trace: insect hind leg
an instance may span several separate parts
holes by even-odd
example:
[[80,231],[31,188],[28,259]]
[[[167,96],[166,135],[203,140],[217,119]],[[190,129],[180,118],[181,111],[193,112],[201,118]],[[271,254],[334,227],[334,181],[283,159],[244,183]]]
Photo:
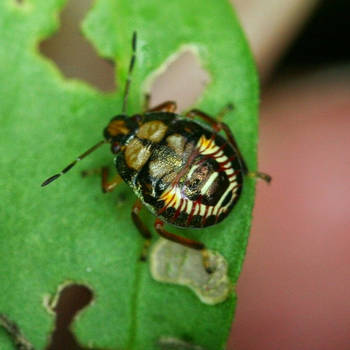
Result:
[[208,274],[213,272],[213,268],[210,266],[209,257],[208,251],[206,247],[203,243],[174,234],[167,231],[163,228],[164,224],[160,219],[156,219],[155,224],[155,228],[159,235],[169,240],[187,247],[197,250],[201,252],[203,261],[203,265]]

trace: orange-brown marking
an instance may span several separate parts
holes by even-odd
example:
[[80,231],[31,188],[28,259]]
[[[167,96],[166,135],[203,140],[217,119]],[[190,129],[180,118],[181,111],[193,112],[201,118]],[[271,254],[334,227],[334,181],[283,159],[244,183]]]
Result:
[[146,163],[149,158],[151,154],[149,147],[143,145],[141,141],[136,138],[135,138],[126,146],[125,153],[125,159],[128,166],[133,169],[137,171],[141,169],[144,164]]
[[142,125],[139,129],[136,134],[139,138],[146,139],[153,142],[158,142],[162,140],[168,128],[164,123],[160,121],[155,120],[153,121],[147,122]]
[[125,122],[122,120],[113,120],[115,121],[111,121],[107,129],[108,133],[112,136],[115,136],[119,134],[123,134],[126,135],[130,133],[130,130],[125,126]]

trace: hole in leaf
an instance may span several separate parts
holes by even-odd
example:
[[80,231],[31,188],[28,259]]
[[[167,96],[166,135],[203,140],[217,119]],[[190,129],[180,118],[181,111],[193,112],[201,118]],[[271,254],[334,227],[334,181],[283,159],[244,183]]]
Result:
[[77,313],[89,304],[93,298],[93,294],[91,290],[85,286],[73,284],[65,287],[60,293],[58,301],[53,310],[56,312],[56,322],[55,329],[52,335],[50,344],[47,348],[47,350],[60,350],[64,349],[75,350],[83,350],[84,348],[79,345],[76,340],[69,327]]
[[151,94],[152,98],[151,105],[154,106],[168,100],[172,100],[176,102],[180,111],[192,106],[204,91],[210,80],[209,74],[201,66],[199,60],[194,53],[189,49],[186,50],[179,53],[175,59],[171,58],[169,63],[165,63],[166,66],[164,71],[160,69],[161,73],[156,75],[151,86]]
[[209,261],[209,265],[213,270],[212,274],[208,274],[203,265],[203,258],[200,252],[188,247],[160,238],[153,246],[150,261],[150,268],[152,277],[157,281],[167,283],[171,283],[185,286],[191,289],[203,303],[210,305],[215,305],[224,301],[229,298],[232,292],[232,285],[227,274],[228,268],[228,264],[224,257],[217,252],[208,250]]
[[87,12],[93,3],[93,0],[77,1],[79,0],[70,0],[62,12],[60,18],[61,23],[59,32],[41,43],[40,48],[41,53],[55,62],[65,77],[70,78],[76,78],[84,81],[104,91],[111,91],[115,89],[114,75],[114,64],[99,57],[93,47],[82,35],[80,29],[80,25]]

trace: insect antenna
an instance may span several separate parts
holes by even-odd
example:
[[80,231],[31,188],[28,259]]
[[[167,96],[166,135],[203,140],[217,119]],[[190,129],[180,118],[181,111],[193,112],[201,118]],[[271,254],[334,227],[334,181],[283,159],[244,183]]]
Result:
[[136,50],[137,36],[136,31],[133,32],[132,43],[132,55],[129,66],[127,81],[126,81],[123,99],[122,111],[122,115],[126,113],[127,104],[127,100],[130,88],[131,82],[131,76],[134,66],[136,58]]
[[[61,172],[54,175],[45,180],[41,185],[42,187],[46,186],[57,179],[62,175],[66,173],[72,168],[81,160],[93,152],[103,144],[109,142],[108,140],[102,140],[90,148],[78,157],[72,162],[64,168]],[[123,98],[122,113],[125,114],[127,105],[127,100],[130,88],[131,80],[131,76],[134,66],[136,58],[136,49],[137,35],[135,30],[132,39],[132,56],[130,61],[127,79],[125,86],[124,94]]]
[[54,175],[45,180],[41,185],[43,187],[49,184],[54,181],[62,175],[66,173],[73,167],[81,160],[93,152],[97,149],[103,144],[109,142],[106,140],[102,140],[96,144],[79,156],[72,162],[64,168],[61,172]]

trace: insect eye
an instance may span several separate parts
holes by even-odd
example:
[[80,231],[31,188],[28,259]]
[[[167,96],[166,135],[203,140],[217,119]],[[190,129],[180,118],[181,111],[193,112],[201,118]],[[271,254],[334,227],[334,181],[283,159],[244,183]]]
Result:
[[117,154],[121,149],[121,147],[119,143],[115,142],[111,144],[111,151],[112,153]]
[[139,114],[137,114],[133,116],[132,119],[139,125],[141,125],[143,121],[143,116]]

